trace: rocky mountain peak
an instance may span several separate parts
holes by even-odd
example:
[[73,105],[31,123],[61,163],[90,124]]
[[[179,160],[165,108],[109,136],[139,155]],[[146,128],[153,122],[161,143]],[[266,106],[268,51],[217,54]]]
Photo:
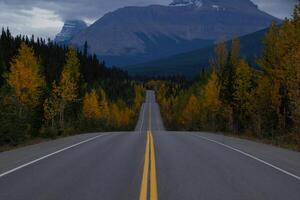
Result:
[[86,23],[84,21],[80,20],[69,20],[65,21],[64,25],[60,33],[57,34],[54,41],[57,43],[66,43],[70,41],[75,35],[79,33],[83,30],[88,27]]

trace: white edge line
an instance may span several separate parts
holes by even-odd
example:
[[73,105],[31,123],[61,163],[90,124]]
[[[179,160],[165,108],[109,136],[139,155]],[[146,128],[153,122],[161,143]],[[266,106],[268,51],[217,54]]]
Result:
[[54,152],[39,158],[32,161],[24,164],[12,169],[1,174],[0,173],[0,178],[2,178],[2,177],[12,173],[23,168],[33,164],[40,161],[57,154],[67,150],[75,147],[85,143],[89,142],[98,138],[110,134],[108,133],[106,134],[104,134],[96,136],[80,142],[67,147]]
[[283,173],[292,177],[300,181],[300,177],[287,171],[269,163],[248,153],[244,152],[240,150],[225,144],[208,138],[199,135],[191,134],[195,136],[211,142],[222,146],[237,152],[255,160],[268,166]]

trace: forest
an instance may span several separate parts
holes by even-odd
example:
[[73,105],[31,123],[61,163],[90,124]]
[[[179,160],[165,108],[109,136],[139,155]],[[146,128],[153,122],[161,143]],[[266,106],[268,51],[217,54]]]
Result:
[[155,78],[131,77],[125,72],[119,69],[106,67],[105,63],[98,60],[97,56],[88,54],[88,43],[80,50],[55,44],[50,40],[24,36],[13,37],[8,29],[2,29],[0,40],[0,146],[15,146],[40,138],[55,138],[84,132],[130,130],[134,128],[145,93],[144,84],[148,88],[156,90],[157,97],[165,125],[171,130],[209,131],[218,132],[259,140],[278,145],[300,150],[300,4],[297,4],[292,19],[287,19],[281,24],[272,24],[264,39],[264,52],[256,61],[257,65],[252,66],[240,54],[240,46],[238,38],[232,39],[232,43],[229,47],[225,40],[220,40],[215,47],[215,54],[210,60],[209,70],[202,70],[192,82],[181,77]]
[[81,51],[72,48],[60,46],[40,38],[21,36],[13,37],[8,29],[2,29],[0,40],[0,125],[0,146],[5,147],[18,145],[41,138],[53,138],[91,131],[104,131],[131,130],[135,125],[144,95],[144,90],[141,83],[130,78],[126,72],[113,68],[107,68],[104,63],[99,62],[95,55],[89,55],[87,51],[87,42]]
[[215,54],[210,61],[210,70],[202,71],[195,81],[190,82],[179,80],[155,80],[148,82],[147,87],[154,88],[157,92],[157,98],[160,105],[165,125],[172,130],[210,131],[236,135],[236,136],[260,140],[265,142],[300,150],[300,29],[300,4],[297,4],[292,19],[287,19],[280,25],[272,24],[264,39],[264,50],[262,55],[256,60],[257,66],[252,66],[241,56],[239,51],[240,47],[238,39],[233,39],[232,44],[227,48],[225,41],[220,41],[215,47]]

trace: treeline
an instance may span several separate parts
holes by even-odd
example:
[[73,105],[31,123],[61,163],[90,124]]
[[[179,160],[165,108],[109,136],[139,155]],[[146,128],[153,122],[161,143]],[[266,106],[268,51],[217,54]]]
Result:
[[265,48],[263,54],[257,59],[258,69],[250,66],[243,57],[239,54],[239,41],[236,39],[233,40],[230,48],[228,49],[225,42],[221,42],[215,46],[215,55],[211,60],[211,70],[206,72],[202,72],[198,79],[187,89],[173,82],[163,81],[156,83],[158,99],[162,108],[162,112],[165,122],[171,129],[192,130],[204,130],[228,132],[244,136],[249,136],[257,138],[269,140],[276,144],[289,145],[294,147],[300,149],[300,3],[295,8],[294,14],[292,19],[286,19],[282,25],[272,24],[264,40]]
[[117,69],[107,68],[104,63],[100,63],[95,55],[91,56],[87,54],[87,45],[81,53],[72,48],[63,47],[39,38],[35,39],[24,36],[13,37],[8,29],[3,29],[0,39],[0,71],[1,75],[0,84],[0,145],[16,145],[35,138],[46,137],[55,137],[89,131],[104,131],[125,130],[132,129],[136,122],[138,111],[143,100],[143,88],[138,82],[134,81],[128,77],[127,73]]

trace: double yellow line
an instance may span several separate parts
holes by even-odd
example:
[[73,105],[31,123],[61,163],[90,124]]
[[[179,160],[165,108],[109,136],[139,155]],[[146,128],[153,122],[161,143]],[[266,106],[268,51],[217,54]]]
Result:
[[[158,200],[157,181],[156,170],[156,166],[155,151],[153,135],[151,129],[151,105],[149,102],[149,129],[147,132],[147,137],[145,153],[144,167],[143,171],[141,187],[139,200],[147,200],[148,198],[148,185],[150,179],[150,195],[149,193],[150,200]],[[149,173],[150,170],[150,175]]]
[[[147,200],[148,198],[148,183],[150,179],[150,192],[149,197],[150,195],[150,200],[158,200],[157,183],[156,169],[155,152],[154,145],[153,136],[151,131],[147,131],[147,140],[145,154],[144,166],[142,179],[140,195],[139,200]],[[150,169],[150,175],[149,172],[149,167]]]

